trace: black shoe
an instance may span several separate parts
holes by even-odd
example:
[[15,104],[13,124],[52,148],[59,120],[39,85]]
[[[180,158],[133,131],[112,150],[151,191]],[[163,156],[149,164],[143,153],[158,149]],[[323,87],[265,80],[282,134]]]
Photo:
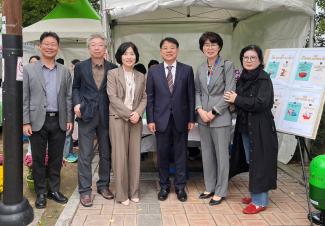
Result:
[[214,193],[212,191],[211,193],[205,194],[206,193],[202,193],[199,195],[199,199],[207,199],[213,197]]
[[221,202],[226,198],[222,197],[218,200],[214,200],[213,198],[209,201],[209,205],[212,206],[221,204]]
[[46,194],[38,194],[35,202],[35,207],[38,209],[42,209],[46,207]]
[[69,198],[65,197],[62,193],[58,192],[48,192],[47,197],[49,199],[51,199],[59,203],[63,204],[67,203],[68,199]]
[[177,192],[177,199],[182,202],[185,202],[187,199],[187,195],[184,189],[180,190]]
[[158,200],[163,201],[165,201],[168,197],[169,191],[170,193],[169,189],[165,189],[161,188],[158,194]]

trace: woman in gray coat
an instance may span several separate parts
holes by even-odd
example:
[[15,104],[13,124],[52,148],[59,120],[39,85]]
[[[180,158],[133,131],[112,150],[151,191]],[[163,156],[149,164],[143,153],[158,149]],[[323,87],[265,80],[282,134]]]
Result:
[[205,32],[199,39],[200,50],[203,52],[207,59],[198,68],[195,78],[196,106],[196,110],[198,114],[198,121],[201,140],[202,157],[204,174],[205,192],[201,193],[199,197],[201,199],[211,198],[209,205],[219,205],[227,195],[228,183],[229,161],[229,155],[228,148],[230,140],[231,120],[231,115],[228,109],[229,105],[223,98],[224,92],[236,89],[235,88],[234,68],[232,62],[223,59],[220,54],[223,44],[223,40],[217,33],[211,32]]

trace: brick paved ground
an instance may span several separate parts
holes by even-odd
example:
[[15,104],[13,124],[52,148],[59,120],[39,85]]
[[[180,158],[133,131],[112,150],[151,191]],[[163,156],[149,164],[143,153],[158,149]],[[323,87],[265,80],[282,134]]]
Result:
[[[242,214],[242,210],[245,206],[238,201],[247,194],[248,178],[248,174],[242,174],[232,179],[229,185],[229,194],[227,198],[221,205],[210,207],[207,200],[202,200],[198,199],[198,194],[204,190],[203,178],[201,174],[192,175],[187,185],[188,201],[184,203],[178,201],[173,190],[171,192],[168,199],[163,202],[157,200],[157,193],[159,189],[157,181],[156,174],[143,174],[141,180],[141,203],[137,204],[132,203],[130,206],[126,207],[111,200],[106,200],[97,194],[93,194],[94,204],[92,208],[86,208],[77,203],[75,212],[68,207],[73,217],[67,220],[61,225],[86,226],[99,226],[103,225],[120,226],[133,226],[137,225],[142,226],[155,226],[202,225],[206,226],[211,225],[242,225],[246,226],[281,225],[311,225],[306,218],[307,212],[307,205],[303,186],[279,169],[278,178],[278,189],[270,193],[271,202],[267,210],[255,215],[248,215]],[[78,195],[75,193],[75,202],[78,202]],[[98,178],[95,172],[94,181]],[[111,188],[114,192],[114,181]]]

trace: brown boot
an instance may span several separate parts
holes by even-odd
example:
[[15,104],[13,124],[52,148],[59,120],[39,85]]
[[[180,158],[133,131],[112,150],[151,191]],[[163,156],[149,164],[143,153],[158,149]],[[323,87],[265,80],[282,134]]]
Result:
[[80,203],[85,207],[91,207],[93,204],[92,200],[90,195],[86,194],[85,195],[81,195],[80,198]]
[[106,199],[113,199],[114,197],[113,193],[108,189],[110,188],[103,188],[99,189],[96,191]]

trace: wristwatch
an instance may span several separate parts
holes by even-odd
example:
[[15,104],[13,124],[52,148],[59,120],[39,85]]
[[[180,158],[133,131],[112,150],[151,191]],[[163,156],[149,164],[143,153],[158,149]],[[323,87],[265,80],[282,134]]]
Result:
[[212,109],[212,114],[216,116],[217,115],[219,115],[219,113],[214,109]]

